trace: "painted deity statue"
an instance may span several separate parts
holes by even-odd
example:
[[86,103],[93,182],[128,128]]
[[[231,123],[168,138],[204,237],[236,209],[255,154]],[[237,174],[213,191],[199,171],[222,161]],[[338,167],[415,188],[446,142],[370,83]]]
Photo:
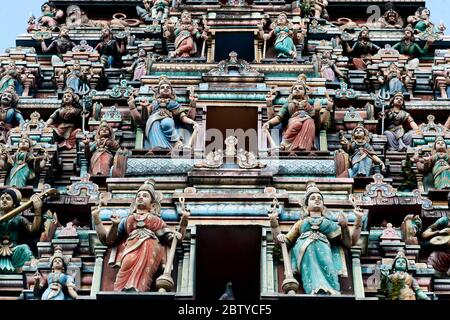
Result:
[[20,111],[16,109],[16,107],[19,101],[19,98],[15,91],[13,87],[10,87],[0,95],[0,142],[5,143],[7,142],[8,134],[11,129],[16,127],[25,122],[25,121]]
[[383,73],[378,75],[378,80],[381,85],[381,91],[385,92],[389,92],[391,96],[395,95],[397,92],[408,93],[406,86],[409,83],[411,79],[408,75],[403,73],[401,69],[393,62]]
[[332,50],[327,50],[322,53],[318,53],[315,58],[316,59],[317,69],[318,73],[324,78],[331,82],[336,82],[337,78],[344,79],[345,75],[340,71],[332,57]]
[[381,275],[381,290],[386,298],[389,300],[431,300],[421,289],[416,279],[411,276],[408,272],[410,268],[409,266],[409,262],[402,250],[400,250],[397,255],[392,264],[392,272],[390,275],[388,270],[382,268]]
[[180,19],[176,24],[174,29],[175,41],[175,51],[169,53],[170,58],[176,57],[187,58],[195,56],[197,53],[197,45],[196,43],[198,39],[203,39],[205,42],[208,38],[206,31],[201,32],[199,27],[197,23],[193,21],[191,14],[187,11],[183,11]]
[[76,60],[73,65],[66,73],[65,80],[66,84],[66,88],[72,89],[75,94],[82,95],[88,93],[90,89],[88,82],[92,77],[90,73],[84,68],[82,68],[79,60]]
[[435,41],[432,39],[428,40],[423,49],[415,42],[414,31],[411,27],[405,27],[403,40],[392,47],[392,49],[397,50],[401,54],[408,56],[410,60],[408,64],[409,69],[416,69],[420,63],[418,58],[424,55],[428,52],[430,45]]
[[56,8],[54,4],[51,2],[45,2],[41,7],[42,16],[38,19],[38,22],[41,27],[45,27],[50,29],[53,30],[58,27],[64,15],[64,11],[61,10]]
[[348,175],[350,178],[359,177],[367,177],[371,176],[374,164],[380,165],[383,172],[385,169],[385,165],[377,155],[370,143],[370,138],[368,130],[360,123],[352,132],[352,137],[350,142],[345,138],[342,131],[340,134],[340,143],[345,151],[349,152],[351,165],[348,171]]
[[393,9],[389,9],[384,13],[382,17],[380,17],[378,21],[379,27],[384,28],[390,28],[399,29],[403,28],[404,23],[403,20],[399,14],[394,10]]
[[53,127],[54,135],[60,149],[66,148],[66,149],[70,150],[74,148],[76,144],[76,134],[81,131],[81,125],[83,116],[81,107],[79,105],[79,96],[70,88],[65,90],[62,100],[61,106],[51,115],[46,124]]
[[[131,206],[129,215],[122,219],[116,216],[111,216],[112,226],[107,233],[100,219],[98,209],[93,211],[93,217],[97,233],[100,239],[108,246],[113,246],[119,243],[116,261],[116,265],[119,269],[114,285],[114,291],[139,292],[147,292],[151,290],[151,285],[155,274],[166,261],[166,255],[167,247],[178,234],[171,231],[163,220],[160,215],[160,203],[162,195],[155,190],[155,182],[149,179],[145,184],[140,187],[138,191],[135,199]],[[187,216],[183,213],[181,225],[187,226]]]
[[6,91],[9,87],[13,87],[18,94],[21,96],[24,90],[23,83],[26,78],[25,74],[22,67],[17,66],[13,60],[4,67],[2,69],[0,73],[0,94]]
[[308,95],[309,89],[306,84],[306,79],[302,76],[292,87],[287,101],[277,114],[273,117],[269,116],[270,120],[264,124],[264,129],[269,129],[280,124],[285,128],[283,135],[283,140],[279,148],[286,151],[309,151],[314,149],[316,128],[315,121],[319,114],[321,107],[320,101],[316,100],[314,106],[310,104]]
[[35,283],[34,292],[35,297],[41,300],[67,300],[78,299],[79,297],[76,291],[76,286],[73,277],[66,274],[66,271],[69,260],[65,255],[64,257],[61,247],[56,247],[53,255],[50,259],[50,265],[51,271],[48,275],[45,282],[42,284],[42,278],[39,272],[36,272],[34,279]]
[[[428,258],[427,263],[432,266],[435,270],[436,275],[439,277],[450,277],[450,213],[448,213],[436,221],[426,230],[422,234],[422,239],[427,241],[434,246],[434,250]],[[448,204],[450,208],[450,193],[448,199]]]
[[[389,149],[400,151],[405,151],[407,147],[411,145],[412,141],[412,135],[414,130],[418,130],[419,128],[409,113],[404,110],[405,101],[404,97],[402,92],[395,94],[390,103],[390,109],[386,112],[386,116],[385,120],[387,129],[383,134],[387,137]],[[406,133],[406,126],[409,126],[412,130]]]
[[271,24],[270,28],[271,30],[268,34],[264,34],[263,37],[265,41],[269,40],[273,37],[275,38],[274,49],[277,54],[279,58],[285,58],[290,57],[294,59],[297,57],[297,52],[294,40],[297,36],[297,32],[299,28],[299,25],[291,23],[285,13],[281,13],[277,18],[277,20]]
[[442,190],[446,189],[446,190],[450,189],[450,154],[446,143],[443,137],[439,136],[436,140],[433,145],[432,154],[428,156],[423,157],[423,159],[428,165],[431,169],[433,177],[434,183],[434,188]]
[[424,32],[429,28],[433,28],[435,26],[434,25],[430,20],[431,13],[430,10],[424,7],[421,7],[417,10],[417,14],[412,18],[411,19],[413,22],[414,30],[419,33]]
[[[133,96],[131,96],[128,102],[130,108],[131,116],[137,124],[141,124],[145,121],[145,138],[144,149],[178,149],[182,147],[183,143],[177,127],[180,123],[190,125],[192,125],[194,130],[199,126],[195,121],[188,117],[189,110],[181,106],[176,100],[175,92],[169,80],[165,77],[161,77],[156,92],[153,102],[150,105],[147,100],[141,101],[142,111],[149,116],[144,116],[137,110]],[[195,102],[191,100],[191,105]]]
[[145,49],[141,48],[138,52],[138,57],[128,69],[127,67],[125,71],[133,73],[133,77],[132,80],[135,81],[140,81],[142,77],[148,75],[150,72],[155,58],[148,55]]
[[65,26],[60,28],[59,34],[57,38],[51,42],[49,46],[47,46],[43,38],[39,38],[38,40],[40,43],[42,52],[46,54],[49,53],[55,53],[52,57],[52,63],[53,65],[62,61],[62,56],[69,51],[71,51],[76,45],[71,39],[69,35],[69,29]]
[[[18,244],[19,232],[24,231],[30,233],[35,233],[39,231],[41,225],[42,201],[39,196],[33,195],[30,200],[32,200],[35,214],[32,224],[28,219],[20,215],[0,223],[0,234],[2,241],[0,248],[0,274],[21,273],[22,268],[26,262],[34,259],[33,254],[28,245],[24,244]],[[22,195],[17,189],[11,188],[3,190],[0,194],[0,216],[3,216],[20,206]]]
[[113,164],[114,156],[115,153],[120,147],[119,143],[116,141],[115,136],[113,129],[109,126],[107,122],[101,122],[97,130],[95,137],[94,142],[91,143],[87,137],[84,141],[85,147],[85,151],[87,156],[90,160],[90,166],[89,173],[92,175],[100,175],[107,176],[110,174],[110,170]]
[[[346,276],[346,267],[343,261],[343,248],[350,248],[354,242],[347,223],[346,217],[341,213],[338,218],[338,223],[330,218],[324,205],[324,199],[321,192],[314,183],[308,183],[303,207],[302,208],[301,217],[290,230],[287,235],[280,233],[275,236],[278,243],[286,243],[290,249],[292,269],[295,272],[300,274],[305,294],[320,294],[339,295],[341,291],[339,280],[339,275]],[[361,228],[362,211],[356,211],[358,222],[357,228]]]
[[151,22],[154,20],[163,20],[168,17],[170,1],[166,0],[143,0],[144,7],[136,6],[136,10],[138,15],[142,21],[147,22]]
[[33,142],[27,135],[23,135],[20,140],[18,146],[18,150],[11,157],[7,150],[2,150],[0,158],[0,168],[8,169],[9,173],[6,179],[7,185],[22,188],[28,186],[30,182],[36,177],[36,173],[45,168],[48,158],[48,154],[46,153],[42,156],[35,156],[33,149]]
[[104,64],[106,68],[112,68],[116,66],[119,61],[121,56],[126,53],[126,48],[125,41],[119,41],[115,39],[111,30],[107,27],[102,29],[101,41],[96,45],[95,50],[97,50],[101,56],[101,60],[103,64]]
[[354,57],[353,59],[353,63],[356,69],[361,70],[365,70],[367,67],[367,62],[372,56],[378,52],[381,48],[375,44],[370,40],[370,33],[368,28],[364,27],[359,34],[357,40],[351,48],[347,41],[345,44],[345,48],[348,54]]

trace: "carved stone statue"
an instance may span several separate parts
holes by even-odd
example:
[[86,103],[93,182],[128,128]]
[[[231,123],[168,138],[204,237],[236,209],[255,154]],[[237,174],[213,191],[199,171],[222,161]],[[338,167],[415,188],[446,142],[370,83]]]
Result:
[[[145,120],[145,135],[146,137],[144,145],[145,149],[177,149],[181,148],[183,144],[178,130],[175,121],[178,120],[182,123],[192,125],[195,131],[199,125],[192,119],[188,117],[189,109],[183,108],[176,100],[175,92],[169,80],[165,77],[161,77],[156,91],[155,98],[150,105],[147,100],[141,101],[144,116],[140,114],[137,110],[133,96],[131,96],[128,103],[130,108],[131,115],[136,123],[140,124]],[[196,102],[191,99],[191,107]]]
[[135,81],[140,81],[142,77],[149,74],[152,68],[152,66],[155,60],[155,58],[153,55],[151,56],[147,53],[145,49],[141,48],[138,52],[138,56],[137,58],[130,67],[125,70],[128,72],[132,72],[133,76],[132,80]]
[[271,24],[270,29],[272,30],[267,34],[263,34],[263,38],[266,42],[274,36],[274,49],[277,54],[279,58],[284,58],[291,57],[295,59],[297,56],[297,52],[296,47],[294,41],[297,37],[297,32],[300,27],[298,24],[292,24],[285,13],[281,13],[277,18],[277,20]]
[[79,297],[76,291],[76,286],[73,277],[66,274],[67,266],[69,261],[68,257],[64,256],[61,247],[56,247],[53,255],[50,259],[50,265],[51,271],[47,276],[46,281],[42,283],[42,278],[38,270],[34,276],[35,285],[34,288],[34,294],[36,298],[40,298],[40,300],[65,300],[78,299]]
[[79,60],[75,60],[73,66],[68,68],[65,73],[65,77],[66,89],[70,88],[75,94],[82,95],[86,94],[90,91],[89,82],[92,78],[92,74],[86,69],[82,67]]
[[[2,241],[0,248],[1,252],[0,259],[0,274],[21,273],[22,268],[26,262],[34,259],[33,254],[27,244],[19,244],[19,232],[22,230],[31,233],[35,233],[39,231],[41,223],[42,205],[42,199],[37,195],[33,195],[31,199],[35,214],[32,224],[24,216],[18,215],[0,223],[0,234]],[[0,217],[3,217],[20,206],[22,196],[21,192],[13,188],[4,189],[0,194]]]
[[316,57],[317,69],[322,77],[328,80],[326,81],[335,82],[337,79],[337,77],[344,80],[345,76],[339,69],[336,64],[335,59],[333,59],[331,50],[327,50],[322,53],[318,53]]
[[419,66],[419,61],[418,57],[425,55],[428,51],[430,45],[435,41],[432,39],[428,40],[422,50],[416,42],[415,44],[414,30],[410,27],[406,27],[404,31],[404,36],[402,41],[394,45],[391,49],[397,50],[401,54],[409,56],[410,61],[408,65],[410,69],[415,69]]
[[38,41],[40,42],[42,51],[44,53],[56,53],[52,58],[52,64],[57,64],[55,63],[61,62],[62,55],[73,49],[76,45],[71,39],[69,35],[69,29],[66,27],[61,27],[59,33],[58,37],[49,44],[48,48],[43,38],[39,38]]
[[63,15],[64,17],[64,12],[61,10],[56,8],[54,4],[51,2],[45,2],[41,7],[42,16],[38,19],[38,22],[41,27],[45,27],[52,30],[56,28],[62,21]]
[[[167,245],[171,243],[175,236],[181,239],[183,235],[171,231],[162,219],[160,215],[161,202],[162,195],[155,190],[155,182],[149,179],[145,184],[140,187],[130,208],[130,212],[128,216],[122,219],[116,216],[111,216],[112,226],[107,233],[101,222],[98,209],[93,211],[93,220],[96,226],[96,230],[100,240],[109,246],[117,245],[122,239],[127,241],[123,244],[118,246],[117,259],[116,257],[115,264],[119,269],[114,285],[114,291],[139,292],[145,292],[150,291],[155,273],[166,263],[166,253]],[[183,213],[180,226],[187,227],[187,218],[188,214]]]
[[395,10],[391,9],[389,9],[389,10],[385,12],[381,18],[379,18],[378,22],[381,28],[392,28],[399,29],[403,28],[404,23],[402,18],[401,17]]
[[[342,261],[339,255],[332,254],[334,250],[342,250],[343,248],[350,248],[357,239],[353,239],[344,214],[340,213],[337,222],[331,219],[327,213],[327,209],[324,205],[324,199],[322,193],[314,183],[308,183],[300,220],[296,222],[287,235],[277,232],[274,233],[274,238],[277,243],[286,243],[288,248],[290,248],[292,269],[296,273],[300,273],[303,285],[304,292],[307,294],[317,294],[339,295],[341,292],[341,287],[339,281],[339,275],[345,274],[345,265]],[[362,212],[354,210],[358,221],[356,229],[360,230],[361,226]]]
[[19,98],[15,91],[13,87],[9,87],[8,89],[1,94],[0,101],[0,143],[2,140],[5,144],[7,140],[7,135],[10,130],[25,122],[25,121],[20,111],[16,109]]
[[120,57],[126,53],[126,45],[124,40],[119,41],[115,39],[110,28],[103,28],[102,33],[101,41],[96,45],[95,50],[97,50],[101,56],[101,60],[103,64],[104,64],[106,68],[114,68],[119,61]]
[[115,140],[114,130],[109,126],[107,122],[101,122],[97,130],[95,137],[94,142],[91,143],[87,137],[84,142],[85,146],[85,151],[88,158],[90,158],[90,167],[89,171],[91,175],[98,175],[109,176],[111,167],[113,165],[114,155],[115,153],[120,147],[119,143]]
[[347,41],[345,44],[345,48],[348,54],[353,55],[353,63],[358,70],[365,70],[367,66],[367,60],[370,60],[371,56],[377,53],[380,49],[380,47],[371,42],[370,37],[369,28],[363,28],[358,36],[357,40],[351,48]]
[[397,92],[408,93],[407,86],[411,80],[411,78],[408,73],[404,72],[393,62],[383,73],[384,74],[378,73],[378,82],[382,85],[380,90],[384,92],[388,92],[391,96],[395,95]]
[[136,8],[137,13],[141,20],[145,22],[151,22],[155,20],[161,21],[166,19],[168,15],[169,11],[170,2],[167,0],[143,0],[144,7],[138,6]]
[[15,62],[11,60],[8,64],[1,68],[0,75],[0,94],[6,91],[9,87],[13,87],[18,94],[21,96],[24,90],[23,82],[25,81],[26,77],[25,71],[23,67],[17,66]]
[[[388,140],[388,144],[390,149],[399,151],[403,151],[407,149],[407,147],[411,145],[412,141],[412,136],[413,130],[418,130],[418,125],[414,121],[410,114],[404,110],[405,102],[402,92],[395,94],[390,103],[391,108],[387,111],[385,120],[387,129],[384,133]],[[408,125],[412,130],[407,132],[405,131]]]
[[345,150],[350,153],[350,159],[351,165],[348,171],[348,175],[350,178],[357,177],[368,177],[372,175],[372,170],[375,164],[380,165],[383,172],[385,169],[385,165],[376,154],[373,148],[370,144],[370,138],[368,130],[360,123],[352,132],[352,138],[350,143],[344,136],[342,131],[340,134],[340,142],[344,149]]
[[421,289],[416,279],[415,279],[408,273],[409,269],[409,263],[403,251],[399,251],[392,265],[392,273],[389,275],[389,270],[383,269],[381,271],[381,290],[382,292],[388,300],[431,300]]

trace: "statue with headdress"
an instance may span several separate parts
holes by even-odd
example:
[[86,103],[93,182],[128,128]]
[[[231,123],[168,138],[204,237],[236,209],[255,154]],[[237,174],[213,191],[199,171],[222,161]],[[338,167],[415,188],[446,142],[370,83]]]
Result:
[[267,34],[263,34],[263,39],[267,41],[274,37],[274,49],[276,53],[278,58],[291,58],[296,59],[297,55],[297,50],[293,39],[297,39],[297,33],[300,27],[298,24],[294,24],[290,22],[286,13],[280,13],[277,18],[270,26],[271,31]]
[[431,38],[427,41],[424,47],[422,49],[415,41],[414,31],[411,26],[407,26],[404,30],[404,36],[401,42],[398,43],[393,46],[392,49],[397,50],[400,54],[404,55],[409,56],[408,69],[416,69],[420,64],[419,58],[427,53],[430,45],[434,43],[435,39]]
[[[93,210],[93,219],[99,239],[107,246],[117,246],[114,266],[119,269],[114,285],[114,291],[139,292],[146,292],[151,290],[154,275],[166,262],[166,251],[175,237],[182,237],[170,229],[161,217],[161,206],[162,194],[155,189],[155,181],[150,179],[145,182],[139,189],[131,206],[128,216],[121,218],[115,215],[111,216],[112,227],[106,232],[99,215],[100,209]],[[187,217],[183,214],[181,220],[185,227],[187,226]]]
[[391,271],[392,271],[389,275],[389,269],[385,268],[381,270],[381,292],[387,300],[431,300],[422,290],[419,285],[418,281],[409,274],[410,269],[409,262],[403,250],[399,250],[392,264]]
[[377,155],[370,143],[370,132],[360,123],[353,129],[350,143],[346,138],[341,130],[339,136],[339,141],[345,151],[346,151],[350,154],[349,159],[349,163],[347,171],[348,177],[352,178],[357,177],[368,177],[372,175],[372,170],[375,164],[380,165],[382,170],[385,171],[385,165]]
[[0,124],[2,138],[0,141],[6,143],[8,137],[7,135],[11,129],[16,127],[25,122],[25,121],[20,111],[16,108],[19,101],[19,97],[16,92],[13,86],[9,86],[0,96]]
[[37,233],[40,229],[42,218],[41,218],[43,202],[41,198],[36,194],[31,197],[31,205],[34,209],[35,214],[32,224],[28,219],[17,213],[12,216],[10,216],[13,211],[21,210],[20,207],[22,196],[21,192],[14,188],[7,188],[0,193],[0,219],[3,219],[0,223],[0,236],[2,240],[0,247],[0,274],[21,273],[23,267],[26,262],[34,259],[33,253],[27,244],[19,244],[19,235],[22,230],[28,233]]
[[[142,114],[137,109],[134,95],[130,96],[128,103],[132,117],[137,124],[145,124],[145,136],[144,149],[166,149],[170,150],[175,149],[179,149],[183,146],[182,137],[178,129],[182,124],[191,125],[195,131],[199,125],[193,119],[189,118],[189,108],[182,107],[177,101],[175,91],[167,77],[163,76],[159,78],[159,83],[155,91],[155,95],[151,105],[146,99],[141,99]],[[191,105],[196,102],[191,99]]]
[[115,138],[115,134],[113,129],[106,121],[102,121],[97,129],[94,141],[91,143],[88,137],[84,140],[86,156],[90,159],[90,166],[89,173],[92,175],[99,175],[106,176],[110,175],[110,170],[113,163],[115,152],[121,147]]
[[287,151],[309,151],[315,148],[315,138],[316,128],[315,119],[318,119],[321,108],[321,102],[317,99],[313,105],[310,104],[310,100],[308,94],[310,91],[306,83],[306,75],[300,75],[298,79],[294,84],[290,90],[290,94],[288,100],[274,117],[264,124],[264,128],[269,129],[282,123],[284,129],[283,138],[280,149]]
[[[277,243],[285,243],[290,250],[292,271],[300,275],[303,285],[303,289],[306,294],[323,295],[341,295],[340,277],[347,277],[348,275],[343,248],[349,248],[359,240],[358,236],[353,237],[348,226],[347,219],[343,213],[339,214],[336,221],[330,216],[324,204],[324,198],[322,193],[315,183],[309,182],[306,187],[306,192],[299,219],[286,235],[278,231],[274,231],[274,238]],[[355,227],[361,229],[362,211],[354,209],[357,220]]]
[[367,68],[367,64],[370,62],[370,58],[377,53],[381,48],[371,41],[370,36],[370,32],[367,27],[363,27],[359,34],[356,42],[355,42],[351,48],[348,42],[344,41],[344,47],[347,53],[354,57],[353,59],[353,63],[356,69],[360,70],[364,70]]
[[39,271],[35,272],[34,279],[35,283],[34,290],[34,294],[36,298],[40,298],[40,300],[65,300],[78,299],[78,295],[76,291],[76,287],[74,278],[66,273],[69,260],[69,258],[63,254],[62,248],[58,246],[54,250],[53,256],[49,259],[51,272],[46,276],[46,284],[42,284]]

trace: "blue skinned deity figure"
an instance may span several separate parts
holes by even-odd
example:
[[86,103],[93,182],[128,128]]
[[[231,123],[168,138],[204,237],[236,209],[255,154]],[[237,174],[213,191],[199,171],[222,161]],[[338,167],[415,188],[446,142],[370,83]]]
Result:
[[20,111],[16,109],[16,107],[19,101],[19,98],[15,91],[13,87],[10,87],[0,95],[0,142],[6,143],[7,139],[7,135],[10,130],[16,127],[25,122],[25,121]]
[[[137,109],[135,103],[134,96],[131,96],[128,102],[130,108],[131,116],[137,124],[145,125],[145,137],[144,148],[149,150],[160,149],[180,149],[183,145],[182,138],[179,132],[179,125],[186,124],[194,127],[194,131],[199,125],[189,117],[189,108],[182,107],[176,100],[175,92],[169,80],[165,77],[161,77],[159,82],[153,102],[151,104],[145,100],[141,101],[142,111],[142,115]],[[194,98],[191,98],[191,108],[193,105],[192,103]]]

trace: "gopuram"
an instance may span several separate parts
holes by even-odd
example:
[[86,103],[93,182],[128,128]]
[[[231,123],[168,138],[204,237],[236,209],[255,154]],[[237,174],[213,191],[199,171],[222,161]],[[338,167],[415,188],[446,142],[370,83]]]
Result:
[[157,300],[217,300],[221,299],[290,300],[309,298],[359,300],[450,300],[450,39],[443,24],[435,21],[425,1],[305,0],[57,0],[43,3],[40,13],[23,22],[24,33],[17,37],[16,44],[0,56],[0,300],[108,300],[133,297]]

